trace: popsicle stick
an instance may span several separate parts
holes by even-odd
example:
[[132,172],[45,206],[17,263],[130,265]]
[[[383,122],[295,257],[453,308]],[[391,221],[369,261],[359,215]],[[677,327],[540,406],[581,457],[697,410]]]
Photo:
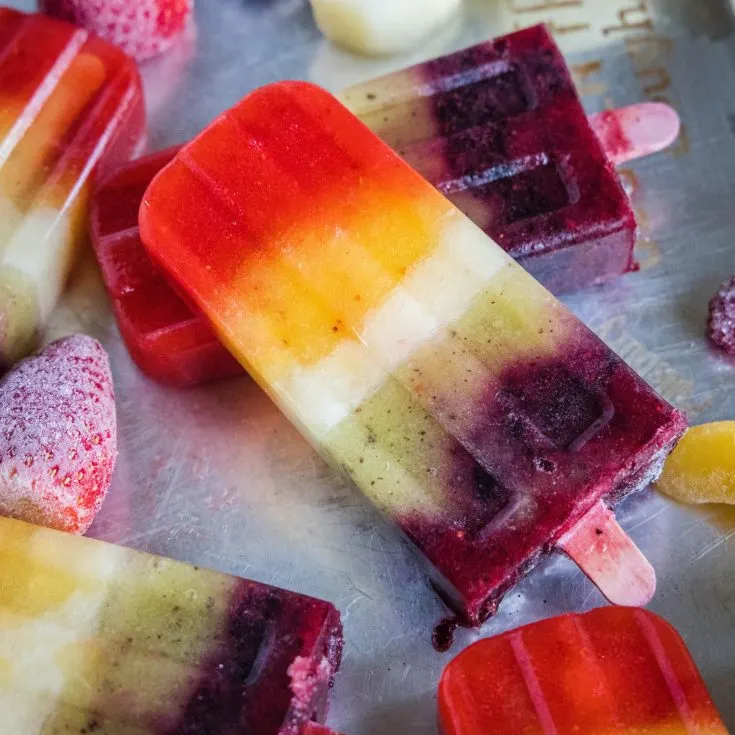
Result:
[[644,606],[652,599],[656,585],[655,571],[643,554],[618,524],[613,513],[601,500],[556,542],[558,547],[571,557],[612,604],[636,607]]
[[680,128],[680,120],[676,111],[665,103],[651,102],[642,102],[625,107],[601,112],[589,116],[589,122],[600,140],[607,155],[617,166],[622,164],[663,150],[677,139]]

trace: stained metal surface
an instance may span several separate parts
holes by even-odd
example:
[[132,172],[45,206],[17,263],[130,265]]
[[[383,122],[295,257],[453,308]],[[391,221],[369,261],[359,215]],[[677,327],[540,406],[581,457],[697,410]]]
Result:
[[[360,59],[339,51],[319,37],[305,0],[198,0],[196,36],[168,56],[145,67],[152,149],[185,140],[253,87],[281,78],[307,78],[335,89],[539,20],[553,23],[559,42],[575,69],[589,111],[649,98],[666,100],[678,109],[685,126],[676,148],[627,168],[622,175],[636,186],[634,198],[642,230],[638,251],[643,270],[565,301],[670,400],[689,411],[692,423],[735,418],[735,366],[709,348],[703,334],[708,299],[720,282],[735,272],[735,23],[727,0],[467,0],[464,16],[411,55],[381,61]],[[358,494],[335,477],[249,378],[187,391],[168,390],[151,383],[136,370],[122,345],[93,262],[89,258],[78,268],[63,304],[54,317],[48,339],[81,329],[101,339],[113,356],[121,436],[119,462],[110,495],[91,533],[95,536],[334,600],[343,614],[346,636],[345,662],[335,687],[330,724],[353,735],[435,732],[435,687],[443,665],[472,640],[545,617],[604,604],[600,595],[570,561],[555,555],[507,595],[497,616],[477,631],[461,631],[450,654],[437,654],[429,644],[432,627],[444,613],[409,549]],[[624,502],[618,517],[658,570],[658,593],[650,606],[682,631],[731,730],[735,732],[735,507],[681,507],[650,491]],[[35,5],[29,0],[9,3],[25,10]]]

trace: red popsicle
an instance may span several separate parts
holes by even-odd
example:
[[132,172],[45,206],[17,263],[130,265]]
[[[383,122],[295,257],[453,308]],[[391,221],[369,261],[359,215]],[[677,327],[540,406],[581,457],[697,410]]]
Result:
[[439,683],[438,708],[442,735],[608,735],[728,735],[683,640],[671,625],[648,611],[626,608],[604,608],[580,615],[568,615],[541,621],[471,645],[447,666]]
[[170,149],[125,165],[103,182],[96,192],[90,212],[90,233],[102,274],[122,336],[134,361],[145,374],[158,381],[176,386],[187,386],[242,373],[242,368],[218,341],[205,319],[197,310],[193,311],[173,289],[150,260],[141,243],[137,223],[139,207],[144,191],[157,172],[173,158],[177,149]]

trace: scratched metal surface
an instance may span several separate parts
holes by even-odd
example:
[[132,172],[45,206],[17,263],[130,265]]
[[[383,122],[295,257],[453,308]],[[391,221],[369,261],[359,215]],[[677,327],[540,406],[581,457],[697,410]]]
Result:
[[[566,301],[670,400],[689,410],[693,423],[735,417],[735,366],[710,351],[702,334],[708,298],[719,283],[735,271],[733,192],[735,181],[735,25],[728,0],[478,0],[466,3],[463,17],[410,56],[380,61],[360,59],[338,51],[318,36],[305,0],[199,0],[196,35],[171,55],[144,68],[151,118],[150,147],[157,148],[184,140],[253,87],[280,78],[308,78],[333,89],[538,21],[552,21],[561,45],[574,65],[590,111],[647,97],[667,100],[679,110],[686,127],[674,151],[640,162],[622,174],[637,186],[634,197],[642,229],[639,253],[643,269],[611,285],[576,295]],[[116,380],[121,437],[119,462],[110,496],[91,532],[98,537],[332,599],[343,613],[346,635],[344,666],[336,684],[330,723],[353,735],[435,732],[435,684],[447,659],[475,639],[553,614],[599,606],[604,600],[570,561],[552,556],[506,597],[497,616],[477,632],[461,631],[451,654],[439,655],[430,647],[431,628],[444,612],[407,548],[357,493],[337,479],[251,381],[245,378],[190,391],[166,390],[139,375],[121,343],[93,263],[87,260],[79,268],[47,336],[83,330],[100,338],[111,352]],[[625,502],[618,517],[657,569],[659,585],[652,607],[682,631],[728,724],[735,731],[735,507],[682,508],[650,491]],[[19,0],[15,5],[29,10],[34,2]]]

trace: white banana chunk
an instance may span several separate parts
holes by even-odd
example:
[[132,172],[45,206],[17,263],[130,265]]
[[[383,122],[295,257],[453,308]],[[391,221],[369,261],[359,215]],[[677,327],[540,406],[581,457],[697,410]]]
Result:
[[356,52],[373,55],[386,55],[401,52],[412,47],[445,22],[458,10],[462,0],[311,0],[316,22],[322,33],[333,42]]

